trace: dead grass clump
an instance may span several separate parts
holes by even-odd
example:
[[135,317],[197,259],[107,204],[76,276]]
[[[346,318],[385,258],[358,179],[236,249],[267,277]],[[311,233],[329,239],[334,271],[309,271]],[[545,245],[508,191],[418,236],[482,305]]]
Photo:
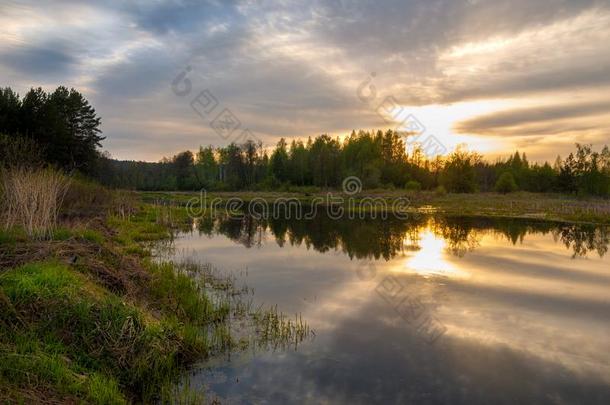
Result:
[[52,238],[53,232],[57,225],[59,210],[70,183],[69,178],[57,171],[50,169],[18,168],[4,169],[0,175],[1,202],[4,226],[8,229],[18,226],[22,227],[29,237],[40,239]]

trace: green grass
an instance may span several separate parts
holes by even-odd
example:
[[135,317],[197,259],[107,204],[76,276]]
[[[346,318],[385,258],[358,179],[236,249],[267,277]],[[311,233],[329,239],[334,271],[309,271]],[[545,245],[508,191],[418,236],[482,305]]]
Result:
[[212,322],[224,319],[222,314],[217,313],[213,305],[209,300],[195,284],[191,278],[186,275],[176,272],[173,265],[169,263],[156,263],[152,262],[147,265],[152,274],[151,289],[154,298],[153,302],[168,311],[173,311],[179,318],[187,320],[197,324],[204,322]]
[[[93,298],[98,289],[88,285],[82,276],[57,263],[35,263],[8,271],[0,276],[0,291],[3,310],[0,319],[2,330],[0,337],[0,379],[30,390],[44,391],[50,389],[64,395],[85,398],[94,403],[125,403],[125,397],[120,393],[116,380],[103,374],[102,368],[86,367],[95,362],[78,343],[87,338],[82,334],[89,330],[96,330],[93,326],[98,319],[94,319],[95,310],[104,305]],[[71,337],[65,334],[66,330],[71,330]]]
[[[0,379],[32,389],[31,381],[36,381],[33,387],[50,387],[55,391],[100,403],[122,403],[127,397],[120,392],[127,392],[140,398],[153,398],[161,386],[170,385],[179,373],[183,362],[188,357],[204,355],[212,351],[206,335],[195,333],[192,325],[186,326],[181,320],[214,313],[210,303],[199,295],[194,284],[169,275],[170,268],[153,282],[151,289],[158,297],[182,293],[171,302],[177,314],[158,319],[100,287],[75,270],[55,262],[31,263],[5,272],[0,278],[3,309],[0,321],[2,325],[0,361]],[[178,282],[176,287],[166,287],[171,280]]]
[[[87,399],[90,403],[101,404],[123,404],[127,402],[125,396],[120,392],[116,380],[99,373],[86,373],[71,361],[66,354],[67,348],[58,349],[58,345],[41,345],[36,337],[21,336],[14,346],[3,345],[0,357],[0,381],[4,380],[14,386],[20,386],[29,391],[37,391],[43,394],[50,389],[64,396]],[[15,395],[15,399],[19,400],[19,395]]]
[[256,327],[259,331],[259,337],[256,342],[257,346],[262,347],[284,347],[290,345],[296,346],[306,338],[311,332],[307,324],[300,315],[295,316],[294,320],[288,318],[282,313],[278,311],[277,307],[273,307],[266,310],[262,310],[255,314],[254,319]]
[[18,228],[6,229],[0,228],[0,245],[14,245],[18,242],[23,241],[27,239],[27,237],[24,231]]
[[54,231],[52,236],[53,240],[64,241],[68,240],[73,237],[73,233],[74,234],[72,230],[68,228],[59,228]]
[[164,224],[157,220],[156,212],[153,208],[147,207],[132,217],[127,219],[116,216],[112,216],[106,221],[110,226],[118,232],[114,240],[124,246],[129,246],[139,243],[137,242],[157,241],[169,238],[171,235],[169,228]]
[[83,229],[79,234],[80,237],[90,242],[100,244],[102,243],[104,238],[103,237],[99,232],[92,229]]

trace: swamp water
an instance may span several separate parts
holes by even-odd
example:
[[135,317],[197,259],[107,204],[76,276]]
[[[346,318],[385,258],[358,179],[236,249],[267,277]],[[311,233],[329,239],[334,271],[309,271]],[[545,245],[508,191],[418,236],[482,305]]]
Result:
[[217,398],[223,403],[467,403],[610,403],[610,256],[607,252],[610,241],[610,229],[522,220],[428,217],[409,220],[354,219],[334,220],[320,216],[312,220],[280,219],[202,219],[193,223],[192,231],[179,233],[172,245],[173,257],[212,263],[228,271],[253,290],[254,305],[276,305],[285,315],[300,314],[316,334],[295,346],[273,350],[249,350],[209,361],[188,373],[190,388],[206,390],[206,398]]

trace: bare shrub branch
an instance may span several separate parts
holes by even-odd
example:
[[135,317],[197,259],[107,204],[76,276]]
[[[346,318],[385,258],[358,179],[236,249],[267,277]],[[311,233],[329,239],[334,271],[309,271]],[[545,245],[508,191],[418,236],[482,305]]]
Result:
[[39,239],[51,238],[57,224],[59,210],[70,183],[70,179],[60,172],[50,169],[38,169],[18,167],[3,170],[0,176],[1,204],[4,227],[9,228],[17,226],[22,226],[28,236]]

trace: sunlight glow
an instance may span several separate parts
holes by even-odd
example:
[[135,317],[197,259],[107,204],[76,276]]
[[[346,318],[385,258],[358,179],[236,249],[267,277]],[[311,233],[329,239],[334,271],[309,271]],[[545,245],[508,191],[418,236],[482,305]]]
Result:
[[[499,111],[512,105],[512,102],[501,100],[478,102],[466,102],[442,105],[438,104],[417,107],[409,106],[400,106],[399,108],[407,112],[417,118],[426,129],[425,133],[422,137],[422,141],[430,135],[434,135],[450,152],[461,144],[466,143],[474,149],[482,153],[504,149],[505,143],[499,139],[495,139],[469,134],[461,134],[454,130],[454,126],[458,123],[467,119],[490,112]],[[400,116],[400,112],[395,112],[394,116]]]
[[406,260],[402,268],[396,270],[402,272],[406,271],[416,273],[420,275],[428,276],[466,277],[470,274],[459,269],[452,263],[446,259],[447,254],[445,250],[446,244],[443,238],[437,236],[429,230],[427,230],[420,234],[420,239],[418,243],[420,249]]

